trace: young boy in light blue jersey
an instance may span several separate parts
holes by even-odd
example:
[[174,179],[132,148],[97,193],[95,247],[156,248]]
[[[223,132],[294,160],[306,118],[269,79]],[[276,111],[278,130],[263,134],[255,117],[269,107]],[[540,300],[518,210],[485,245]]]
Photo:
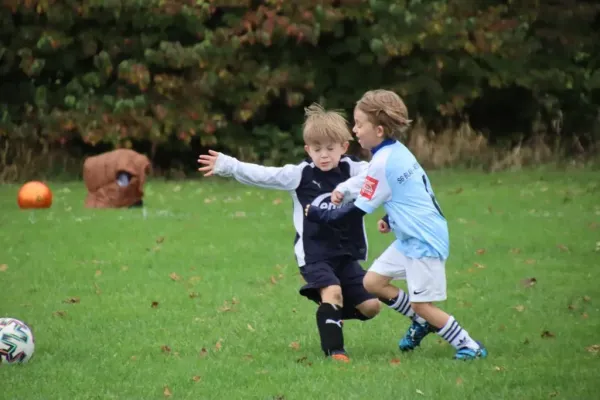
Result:
[[[429,332],[435,332],[457,349],[454,359],[467,360],[486,357],[488,351],[470,336],[453,317],[435,306],[433,302],[445,301],[446,297],[445,263],[449,255],[449,239],[447,222],[436,199],[426,173],[409,149],[394,138],[396,134],[406,128],[410,122],[405,104],[396,93],[385,90],[368,91],[358,102],[354,111],[355,125],[353,129],[362,148],[371,150],[373,156],[366,175],[358,176],[338,185],[332,198],[342,198],[362,181],[362,188],[355,202],[334,210],[325,210],[308,205],[305,211],[307,218],[312,221],[335,225],[349,217],[373,213],[382,204],[388,214],[379,223],[379,230],[383,232],[393,231],[396,239],[373,264],[365,276],[363,282],[365,288],[393,309],[412,319],[412,323],[406,335],[399,342],[400,350],[407,351],[415,349]],[[390,283],[395,279],[407,280],[408,294]]]

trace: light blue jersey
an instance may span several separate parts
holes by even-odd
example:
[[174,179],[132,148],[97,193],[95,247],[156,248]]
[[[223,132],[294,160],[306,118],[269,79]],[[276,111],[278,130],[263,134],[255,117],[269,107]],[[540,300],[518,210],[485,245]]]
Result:
[[426,173],[409,149],[398,141],[392,140],[387,140],[373,150],[373,155],[364,184],[359,196],[355,202],[355,206],[370,214],[383,204],[389,218],[390,226],[396,236],[395,247],[409,258],[435,257],[446,261],[449,255],[449,238],[447,222],[437,202]]

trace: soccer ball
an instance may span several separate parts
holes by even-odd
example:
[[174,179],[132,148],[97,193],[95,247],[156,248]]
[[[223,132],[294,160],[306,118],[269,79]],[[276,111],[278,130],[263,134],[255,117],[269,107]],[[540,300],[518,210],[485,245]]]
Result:
[[21,209],[37,209],[50,208],[52,204],[53,196],[51,189],[44,183],[37,181],[31,181],[24,184],[19,190],[17,198],[17,203]]
[[33,334],[31,330],[26,324],[19,320],[11,318],[0,318],[0,365],[25,363],[29,361],[34,353],[35,345]]

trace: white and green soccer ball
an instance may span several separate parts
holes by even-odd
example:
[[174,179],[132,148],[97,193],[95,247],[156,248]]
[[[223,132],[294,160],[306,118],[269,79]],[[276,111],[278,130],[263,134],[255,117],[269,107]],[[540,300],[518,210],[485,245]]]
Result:
[[35,346],[34,337],[30,328],[22,321],[12,318],[0,318],[0,365],[22,364],[28,362],[31,358],[34,352]]

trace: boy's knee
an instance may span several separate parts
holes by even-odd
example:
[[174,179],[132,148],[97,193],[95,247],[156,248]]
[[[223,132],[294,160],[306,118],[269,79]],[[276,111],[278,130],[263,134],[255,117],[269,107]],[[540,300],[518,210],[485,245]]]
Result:
[[341,287],[336,285],[332,285],[321,289],[320,292],[321,297],[321,301],[324,303],[337,304],[335,305],[343,306],[343,299]]
[[369,293],[376,294],[381,290],[385,283],[381,280],[379,275],[371,272],[367,272],[363,279],[363,286]]

